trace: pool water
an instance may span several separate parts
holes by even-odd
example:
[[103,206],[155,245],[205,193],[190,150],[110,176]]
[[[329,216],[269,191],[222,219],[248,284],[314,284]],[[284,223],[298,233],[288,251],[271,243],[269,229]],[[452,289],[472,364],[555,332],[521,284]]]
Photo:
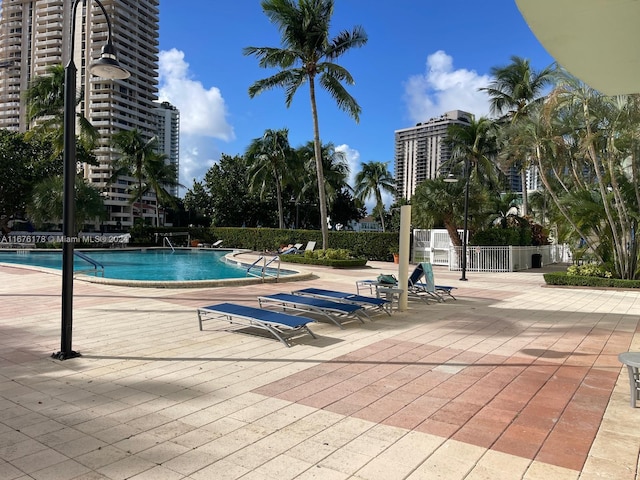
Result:
[[[242,278],[246,276],[246,267],[224,262],[222,258],[229,251],[213,251],[205,249],[190,250],[144,249],[143,250],[81,251],[88,257],[104,266],[104,277],[111,279],[145,281],[182,281]],[[62,268],[62,251],[46,251],[30,250],[18,252],[0,252],[0,262],[19,264],[58,269]],[[92,274],[93,266],[78,256],[74,256],[74,271]]]

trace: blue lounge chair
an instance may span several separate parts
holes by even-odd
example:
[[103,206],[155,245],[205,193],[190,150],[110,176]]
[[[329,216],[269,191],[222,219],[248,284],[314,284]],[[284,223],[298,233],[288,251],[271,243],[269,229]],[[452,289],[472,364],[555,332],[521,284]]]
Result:
[[202,322],[208,320],[222,320],[234,324],[266,330],[288,347],[290,346],[288,339],[300,334],[309,333],[314,339],[317,338],[307,326],[308,323],[314,322],[314,320],[306,317],[298,316],[230,303],[222,303],[197,309],[199,328],[202,332]]
[[[449,286],[435,285],[432,265],[427,262],[422,262],[417,265],[409,280],[410,290],[413,290],[417,294],[423,293],[440,302],[445,302],[443,295],[447,295],[454,299],[456,299],[450,291],[457,287]],[[424,277],[424,282],[419,281]]]
[[351,293],[338,291],[315,288],[307,288],[298,290],[291,292],[295,295],[301,295],[332,300],[344,303],[359,305],[363,306],[365,309],[370,308],[383,311],[390,315],[390,308],[391,302],[385,299],[365,296]]
[[432,266],[429,262],[422,262],[420,265],[424,271],[424,275],[426,288],[434,293],[440,297],[444,301],[443,295],[446,295],[450,297],[455,300],[456,299],[452,292],[453,289],[458,288],[453,286],[437,285],[435,284]]
[[341,322],[345,319],[356,319],[362,323],[364,323],[362,319],[359,315],[364,313],[364,308],[360,305],[351,304],[336,302],[328,300],[283,293],[257,297],[261,308],[267,308],[270,306],[278,306],[285,310],[294,310],[317,314],[327,319],[341,328],[344,328]]
[[[423,262],[417,265],[409,277],[407,283],[407,290],[409,295],[420,299],[428,303],[428,299],[431,298],[440,302],[444,301],[444,294],[456,299],[451,292],[456,287],[440,285],[435,285],[431,263]],[[397,282],[395,285],[382,283],[376,280],[360,280],[355,282],[359,293],[361,288],[376,289],[379,295],[379,289],[386,287],[398,287]],[[421,282],[424,276],[425,281]]]

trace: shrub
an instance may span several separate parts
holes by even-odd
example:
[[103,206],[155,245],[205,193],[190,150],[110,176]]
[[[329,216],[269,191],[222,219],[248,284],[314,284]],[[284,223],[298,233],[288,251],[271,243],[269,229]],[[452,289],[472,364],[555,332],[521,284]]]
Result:
[[640,280],[628,280],[590,276],[569,275],[565,272],[554,272],[543,274],[546,284],[551,285],[579,286],[592,287],[634,288],[640,288]]
[[350,256],[348,251],[343,249],[328,249],[326,250],[305,251],[304,255],[294,254],[290,254],[280,255],[281,261],[290,263],[329,266],[336,268],[360,267],[366,265],[367,258],[355,258]]
[[583,276],[592,277],[611,278],[613,274],[602,266],[595,264],[584,264],[582,265],[572,265],[567,268],[567,275],[572,276]]

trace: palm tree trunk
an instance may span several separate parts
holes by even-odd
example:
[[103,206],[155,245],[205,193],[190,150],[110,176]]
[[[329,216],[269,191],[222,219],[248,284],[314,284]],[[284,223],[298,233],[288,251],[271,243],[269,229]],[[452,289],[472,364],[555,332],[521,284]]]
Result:
[[142,181],[140,178],[139,183],[139,193],[138,197],[139,203],[139,212],[141,223],[144,224],[143,210],[142,203]]
[[445,219],[444,222],[445,228],[449,235],[451,241],[454,246],[458,247],[462,247],[462,242],[457,228],[455,224],[450,221]]
[[383,204],[380,190],[378,188],[375,193],[376,201],[380,216],[382,229],[382,232],[385,232],[384,211],[384,204]]
[[282,197],[282,187],[280,182],[278,178],[276,178],[276,188],[277,202],[279,222],[279,229],[285,229],[284,220],[283,202]]
[[316,102],[314,76],[309,76],[310,98],[314,131],[314,149],[315,155],[318,186],[318,192],[322,238],[323,251],[327,249],[329,244],[328,239],[328,233],[327,210],[325,186],[322,159],[321,147],[317,109]]

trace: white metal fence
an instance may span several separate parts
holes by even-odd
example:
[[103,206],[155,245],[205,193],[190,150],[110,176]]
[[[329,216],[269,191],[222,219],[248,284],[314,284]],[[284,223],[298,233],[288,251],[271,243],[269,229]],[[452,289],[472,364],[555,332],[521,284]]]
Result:
[[[567,245],[551,245],[522,247],[516,246],[472,246],[467,247],[467,262],[466,267],[467,271],[486,272],[509,272],[525,270],[533,268],[539,268],[545,265],[556,263],[569,263],[571,259]],[[449,254],[449,271],[461,270],[462,258],[462,247],[451,247]]]
[[[448,231],[444,229],[416,230],[413,231],[413,261],[416,262],[428,261],[433,265],[449,265],[449,253],[452,246]],[[458,235],[462,236],[462,230],[460,230]]]
[[[554,263],[571,263],[570,251],[567,245],[553,245],[520,247],[516,246],[478,246],[468,245],[467,250],[467,262],[466,267],[467,271],[488,272],[510,272],[535,268]],[[414,262],[426,261],[436,265],[448,265],[450,271],[461,270],[462,248],[453,246],[446,230],[441,229],[437,230],[413,230],[413,253],[412,257]],[[462,231],[458,231],[461,236]]]

